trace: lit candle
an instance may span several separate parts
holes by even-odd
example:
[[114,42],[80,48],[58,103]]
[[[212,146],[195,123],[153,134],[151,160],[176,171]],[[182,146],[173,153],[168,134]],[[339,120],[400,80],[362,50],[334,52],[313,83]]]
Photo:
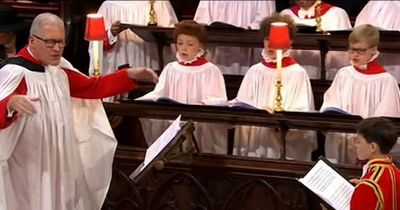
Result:
[[99,65],[100,67],[99,60],[99,55],[100,51],[99,46],[99,41],[91,41],[93,45],[93,68],[94,70],[93,75],[95,76],[99,76],[100,74],[100,70]]

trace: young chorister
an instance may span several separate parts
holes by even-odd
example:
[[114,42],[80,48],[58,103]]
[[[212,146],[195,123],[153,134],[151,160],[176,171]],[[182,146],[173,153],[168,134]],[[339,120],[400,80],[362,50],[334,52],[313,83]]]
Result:
[[[185,104],[198,104],[209,105],[222,104],[226,103],[227,99],[224,79],[218,67],[205,58],[205,46],[207,39],[207,31],[203,26],[191,20],[185,20],[175,25],[174,36],[176,43],[177,52],[176,56],[177,60],[166,65],[161,73],[158,83],[153,91],[152,91],[137,100],[156,100],[162,97],[166,97]],[[198,123],[195,132],[195,136],[202,152],[226,153],[226,138],[227,130],[223,126]],[[156,139],[165,128],[166,123],[156,123],[145,120],[141,120],[147,142],[150,143]],[[155,128],[159,125],[159,129]]]
[[[379,31],[372,25],[365,24],[354,28],[348,39],[349,41],[349,48],[348,52],[350,56],[351,65],[344,67],[339,70],[330,87],[324,95],[324,101],[320,111],[324,111],[326,108],[333,107],[341,109],[353,115],[359,115],[364,118],[376,116],[385,116],[400,117],[400,91],[396,79],[383,68],[377,60],[379,54],[378,50],[379,40]],[[356,158],[353,151],[354,147],[354,135],[339,133],[327,133],[326,138],[326,155],[332,162],[349,163],[356,163]]]
[[[276,80],[280,70],[282,81],[282,87],[281,91],[282,97],[283,109],[287,111],[309,111],[314,110],[313,96],[309,78],[305,69],[297,63],[295,59],[289,55],[289,49],[284,49],[283,54],[282,69],[278,70],[276,67],[276,54],[275,50],[270,48],[268,39],[271,23],[276,22],[283,22],[288,24],[290,35],[290,39],[293,40],[296,33],[296,27],[292,19],[288,16],[283,16],[275,13],[274,15],[263,20],[261,24],[261,29],[264,33],[265,37],[264,42],[264,49],[262,53],[263,60],[252,66],[244,77],[237,96],[233,102],[238,101],[247,103],[261,109],[273,110],[275,106],[275,100],[277,92]],[[273,128],[249,126],[236,127],[234,153],[238,155],[274,158],[279,158],[279,150],[281,142],[278,132]],[[308,131],[290,130],[286,136],[287,142],[286,146],[287,152],[287,158],[307,161],[311,160],[311,152],[316,148],[316,136],[314,131]]]

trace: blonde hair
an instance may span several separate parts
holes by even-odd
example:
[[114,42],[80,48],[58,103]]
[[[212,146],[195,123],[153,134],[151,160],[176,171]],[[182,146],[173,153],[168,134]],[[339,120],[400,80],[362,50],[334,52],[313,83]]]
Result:
[[349,43],[352,44],[362,42],[368,43],[369,47],[374,47],[379,45],[380,36],[379,35],[379,31],[373,26],[369,24],[364,24],[354,28],[352,32],[350,34],[348,38]]

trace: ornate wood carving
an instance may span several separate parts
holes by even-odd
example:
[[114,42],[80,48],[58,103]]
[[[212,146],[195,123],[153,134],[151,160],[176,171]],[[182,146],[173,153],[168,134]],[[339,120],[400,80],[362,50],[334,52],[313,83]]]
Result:
[[[203,210],[265,210],[298,210],[319,209],[319,199],[313,195],[294,179],[303,176],[309,169],[312,163],[303,163],[291,161],[280,161],[208,154],[197,154],[190,163],[183,160],[173,160],[167,163],[162,170],[154,169],[136,184],[120,173],[130,174],[143,159],[144,151],[130,147],[119,147],[116,153],[114,174],[107,200],[103,208],[105,210],[124,210],[132,209],[155,210],[190,209]],[[361,169],[347,166],[340,166],[340,170],[351,177],[359,175]]]

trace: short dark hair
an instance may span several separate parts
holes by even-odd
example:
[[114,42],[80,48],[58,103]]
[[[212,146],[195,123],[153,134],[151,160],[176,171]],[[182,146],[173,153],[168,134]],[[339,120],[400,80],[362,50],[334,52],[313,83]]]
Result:
[[357,133],[365,138],[368,143],[375,143],[379,146],[380,152],[384,154],[388,154],[397,141],[397,131],[395,126],[392,121],[386,118],[380,117],[371,117],[373,118],[368,118],[361,121],[357,126]]
[[279,13],[275,13],[270,16],[263,19],[261,23],[260,24],[260,31],[261,31],[263,36],[266,37],[270,36],[269,35],[270,27],[271,23],[276,22],[284,22],[288,24],[289,32],[290,39],[293,40],[295,37],[297,33],[297,28],[292,18],[288,15],[280,15]]
[[199,40],[199,42],[205,45],[207,41],[207,31],[205,27],[199,24],[195,21],[191,20],[184,20],[176,24],[173,32],[173,37],[175,41],[177,41],[177,37],[181,34],[183,34],[195,37]]

